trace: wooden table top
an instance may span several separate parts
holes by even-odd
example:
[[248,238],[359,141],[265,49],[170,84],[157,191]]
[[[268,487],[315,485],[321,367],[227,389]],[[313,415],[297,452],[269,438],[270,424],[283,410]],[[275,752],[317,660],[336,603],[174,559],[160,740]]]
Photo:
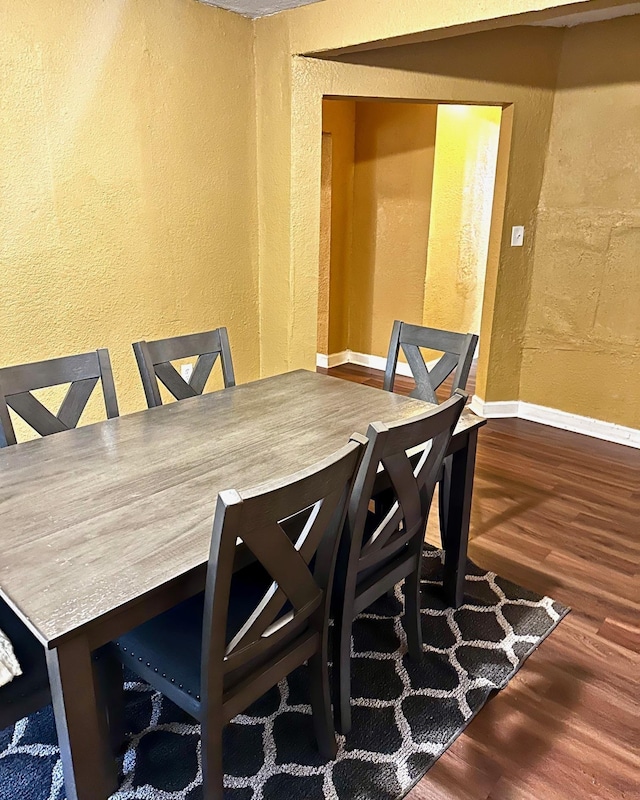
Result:
[[[0,509],[2,553],[0,560],[0,592],[43,643],[52,647],[56,640],[207,562],[217,493],[224,489],[242,490],[289,475],[322,459],[343,446],[354,431],[364,434],[370,421],[392,422],[423,412],[428,403],[311,372],[296,371],[94,424],[0,450]],[[484,423],[482,419],[465,410],[457,432]]]

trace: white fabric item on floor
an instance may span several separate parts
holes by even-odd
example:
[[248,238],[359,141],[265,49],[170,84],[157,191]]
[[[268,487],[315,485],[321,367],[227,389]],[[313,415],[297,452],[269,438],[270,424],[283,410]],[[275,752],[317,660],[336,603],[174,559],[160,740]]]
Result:
[[0,686],[7,684],[22,673],[19,663],[16,657],[11,643],[5,634],[0,629]]

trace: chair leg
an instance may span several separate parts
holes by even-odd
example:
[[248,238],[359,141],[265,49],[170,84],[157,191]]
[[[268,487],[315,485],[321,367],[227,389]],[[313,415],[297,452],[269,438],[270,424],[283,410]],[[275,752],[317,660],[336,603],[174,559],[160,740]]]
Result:
[[438,483],[438,501],[439,523],[442,549],[446,548],[447,544],[447,527],[450,492],[450,484],[451,466],[453,457],[449,456],[444,460]]
[[319,750],[322,756],[329,760],[335,758],[337,750],[332,710],[326,647],[308,660],[313,721]]
[[221,715],[216,714],[213,709],[209,709],[201,725],[201,743],[203,782],[203,800],[223,800],[224,786],[223,752],[222,743],[223,726],[220,721]]
[[405,580],[405,602],[404,625],[407,637],[408,650],[411,658],[417,661],[421,661],[423,654],[422,640],[421,609],[420,560],[418,560],[418,565]]
[[346,736],[351,729],[351,655],[352,622],[354,614],[352,603],[346,609],[344,601],[336,611],[334,619],[332,658],[333,674],[334,713],[336,726],[339,733]]

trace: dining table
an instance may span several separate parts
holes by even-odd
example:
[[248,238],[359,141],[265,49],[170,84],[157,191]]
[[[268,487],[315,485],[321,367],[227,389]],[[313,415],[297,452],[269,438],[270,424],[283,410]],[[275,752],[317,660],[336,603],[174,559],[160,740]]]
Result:
[[[0,449],[0,516],[1,524],[0,595],[45,648],[67,800],[103,800],[117,790],[118,770],[109,742],[106,715],[100,710],[98,677],[93,653],[111,640],[204,589],[217,493],[225,489],[244,490],[283,478],[317,462],[344,446],[354,431],[365,435],[370,422],[398,422],[433,407],[420,400],[304,370],[297,370]],[[456,607],[463,601],[465,572],[477,435],[485,420],[465,409],[452,439],[442,481],[444,572],[443,593],[447,603]]]

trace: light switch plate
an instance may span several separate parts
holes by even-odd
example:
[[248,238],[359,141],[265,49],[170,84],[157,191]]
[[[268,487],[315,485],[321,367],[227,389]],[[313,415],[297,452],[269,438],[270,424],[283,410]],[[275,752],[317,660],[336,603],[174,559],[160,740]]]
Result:
[[519,247],[523,246],[525,229],[524,226],[512,226],[511,243],[511,247]]

